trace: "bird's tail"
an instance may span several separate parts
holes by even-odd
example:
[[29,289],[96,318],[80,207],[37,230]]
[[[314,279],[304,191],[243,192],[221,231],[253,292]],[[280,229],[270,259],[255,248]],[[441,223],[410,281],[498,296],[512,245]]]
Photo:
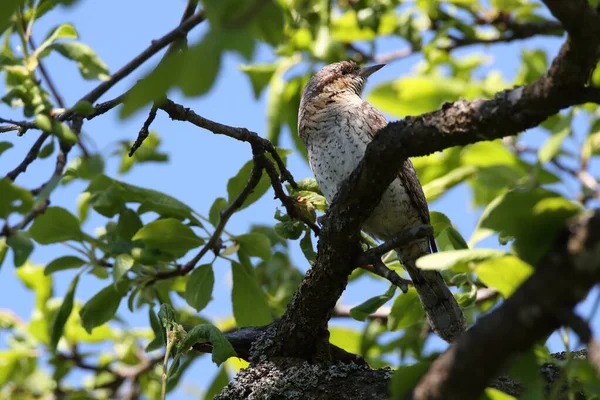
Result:
[[461,309],[439,272],[435,271],[422,270],[416,267],[415,260],[407,260],[404,265],[412,280],[423,306],[430,325],[434,332],[443,339],[448,342],[452,342],[462,334],[466,328],[466,322]]

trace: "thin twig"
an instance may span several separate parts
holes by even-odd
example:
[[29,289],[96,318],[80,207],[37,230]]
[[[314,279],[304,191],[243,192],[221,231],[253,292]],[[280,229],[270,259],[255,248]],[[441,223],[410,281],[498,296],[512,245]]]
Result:
[[370,249],[363,253],[359,258],[357,262],[357,266],[362,266],[371,263],[375,260],[380,259],[383,254],[416,240],[425,238],[433,235],[433,228],[429,225],[418,225],[420,226],[411,227],[403,230],[381,245]]
[[[136,150],[142,145],[144,141],[149,135],[149,128],[151,124],[155,119],[158,107],[157,106],[157,102],[154,102],[149,112],[148,116],[139,132],[136,140],[130,150],[128,156],[132,157]],[[182,47],[187,45],[187,33],[181,37],[175,40],[170,44],[167,50],[161,59],[161,62],[167,58],[170,55]],[[193,14],[198,4],[198,0],[188,0],[180,21],[182,23]]]
[[229,219],[243,204],[248,197],[254,190],[258,184],[262,175],[262,169],[255,162],[250,176],[243,190],[235,199],[221,214],[220,220],[208,242],[202,248],[196,256],[181,267],[174,270],[163,272],[159,272],[149,283],[159,280],[167,279],[179,276],[183,276],[190,272],[208,251],[212,250],[218,253],[217,244],[224,229]]
[[[91,103],[95,102],[105,93],[117,83],[136,69],[142,64],[165,47],[178,38],[183,37],[192,29],[205,20],[204,10],[200,10],[167,34],[156,40],[152,41],[152,44],[124,66],[112,75],[110,79],[100,84],[80,99],[80,101],[87,101]],[[62,120],[70,118],[73,113],[69,111],[62,116]]]
[[141,146],[143,142],[149,135],[149,127],[156,117],[157,111],[158,109],[156,105],[153,105],[143,125],[138,134],[137,138],[135,142],[132,146],[129,152],[128,157],[132,157],[137,149]]
[[9,179],[14,182],[18,175],[26,171],[27,167],[36,159],[42,146],[45,141],[50,135],[49,133],[43,132],[38,138],[27,154],[22,162],[14,169],[8,173],[5,177]]

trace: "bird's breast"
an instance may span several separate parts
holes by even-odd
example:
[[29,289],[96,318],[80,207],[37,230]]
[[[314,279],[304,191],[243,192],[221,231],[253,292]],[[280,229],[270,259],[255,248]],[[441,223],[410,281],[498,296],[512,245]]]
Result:
[[352,172],[358,165],[363,157],[370,138],[368,134],[360,129],[361,123],[352,117],[352,113],[336,112],[321,112],[315,114],[313,119],[303,127],[308,133],[306,143],[310,166],[321,189],[328,202],[331,202],[342,182],[349,177]]
[[[341,185],[351,174],[363,158],[368,143],[372,140],[371,128],[360,109],[345,109],[339,106],[315,110],[309,114],[310,118],[305,114],[302,123],[302,136],[306,146],[310,165],[321,190],[329,203],[331,203]],[[385,192],[379,204],[363,227],[365,231],[381,239],[385,239],[395,234],[406,227],[421,223],[419,215],[404,187],[400,179],[396,179]]]

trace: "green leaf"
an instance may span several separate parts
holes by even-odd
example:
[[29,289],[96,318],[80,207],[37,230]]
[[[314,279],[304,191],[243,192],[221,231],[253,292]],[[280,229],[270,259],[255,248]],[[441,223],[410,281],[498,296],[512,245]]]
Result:
[[88,116],[94,114],[96,111],[93,105],[93,104],[88,101],[84,100],[79,100],[71,109],[71,111],[80,115],[84,116]]
[[509,255],[498,258],[485,260],[477,266],[475,271],[479,279],[488,287],[497,289],[504,298],[508,298],[534,271],[533,267],[514,256]]
[[11,234],[7,239],[6,244],[13,250],[14,262],[15,267],[21,267],[27,260],[29,256],[33,250],[34,246],[26,232],[17,231]]
[[75,135],[69,127],[65,124],[55,120],[51,120],[51,129],[50,133],[58,137],[60,140],[69,144],[73,144],[77,143],[78,139],[77,135]]
[[81,318],[82,326],[90,335],[93,329],[107,322],[113,318],[123,297],[127,292],[129,285],[129,281],[121,281],[116,287],[112,283],[93,296],[81,309],[79,313]]
[[516,400],[518,399],[501,391],[493,388],[486,388],[483,395],[480,400]]
[[350,353],[357,354],[361,354],[361,349],[362,333],[355,330],[343,327],[329,327],[328,329],[330,334],[329,339],[330,343],[343,349]]
[[288,221],[277,223],[274,228],[276,233],[283,238],[293,240],[297,240],[301,236],[304,231],[304,226],[302,222],[294,220],[295,221]]
[[[66,58],[75,61],[82,77],[87,80],[107,80],[111,77],[107,66],[89,46],[79,42],[66,42],[64,43],[56,43],[49,47],[56,51]],[[87,113],[82,115],[90,114],[94,112],[93,108],[85,105],[80,105],[80,109]]]
[[538,158],[540,163],[543,164],[555,158],[559,153],[561,149],[563,141],[570,135],[570,128],[566,128],[554,134],[549,137],[549,138],[544,144],[538,151]]
[[242,65],[238,68],[247,75],[250,80],[254,93],[256,99],[258,100],[263,89],[268,85],[270,80],[274,73],[277,68],[278,64],[255,64],[251,65]]
[[443,230],[436,238],[437,245],[439,250],[443,252],[453,250],[469,249],[468,245],[460,233],[452,226],[450,226]]
[[160,307],[158,314],[159,320],[163,328],[170,331],[174,328],[177,323],[177,320],[175,315],[175,311],[172,306],[167,303],[163,303]]
[[221,197],[216,198],[211,207],[209,213],[209,220],[212,225],[216,227],[220,220],[221,216],[221,212],[227,208],[228,204],[227,200]]
[[533,265],[548,251],[558,233],[565,225],[567,219],[581,212],[581,206],[563,197],[558,194],[542,188],[516,189],[497,197],[483,212],[477,225],[474,235],[478,235],[480,230],[497,232],[504,236],[510,236],[516,238],[513,247],[521,259]]
[[128,254],[119,254],[115,259],[112,269],[113,285],[117,286],[118,284],[132,267],[133,267],[134,263],[134,259]]
[[238,327],[253,326],[262,326],[267,325],[272,322],[272,317],[263,292],[259,286],[254,276],[250,275],[242,265],[232,261],[233,288],[232,294],[233,313]]
[[43,269],[28,262],[14,272],[26,287],[34,291],[36,295],[35,302],[35,308],[39,310],[44,310],[47,306],[46,304],[52,295],[52,281],[51,277],[45,276],[43,273]]
[[406,293],[402,293],[397,296],[391,309],[387,324],[388,330],[393,331],[403,329],[422,321],[425,315],[415,288],[410,288]]
[[86,264],[87,262],[79,257],[73,256],[64,256],[56,259],[49,263],[44,269],[44,274],[49,275],[55,272],[69,269],[73,269],[78,268]]
[[436,239],[438,235],[447,228],[453,226],[450,220],[444,213],[433,211],[429,211],[430,220],[430,224],[434,230],[434,236]]
[[66,323],[72,311],[73,307],[75,290],[79,280],[79,275],[78,273],[72,281],[60,306],[54,317],[50,330],[50,342],[49,346],[51,351],[55,352],[59,341],[62,335]]
[[396,289],[396,285],[391,285],[385,293],[381,295],[373,297],[364,302],[357,306],[353,307],[350,311],[350,315],[355,319],[359,321],[365,321],[368,316],[382,306],[388,301],[392,298],[395,293]]
[[52,119],[48,116],[44,114],[37,114],[35,118],[35,123],[38,128],[41,129],[46,132],[51,132],[52,130]]
[[313,264],[318,254],[314,251],[312,241],[312,230],[306,229],[304,237],[300,241],[300,246],[303,253],[309,263]]
[[[243,190],[247,184],[253,168],[253,161],[249,161],[243,166],[235,177],[230,178],[227,185],[228,199],[228,203],[231,204]],[[258,200],[266,193],[270,186],[270,181],[266,173],[262,172],[261,178],[254,190],[247,198],[239,209],[240,210],[244,209]]]
[[21,4],[25,3],[25,0],[3,0],[2,8],[0,6],[0,33],[4,32],[4,31],[10,22],[11,18]]
[[217,396],[229,382],[229,376],[228,376],[226,367],[225,365],[220,367],[218,371],[213,380],[209,386],[204,396],[204,400],[213,400],[215,396]]
[[545,51],[541,50],[522,50],[522,63],[516,79],[515,85],[522,85],[530,83],[534,81],[547,71],[547,56]]
[[105,165],[104,158],[99,154],[94,154],[87,157],[83,156],[74,158],[68,165],[64,174],[63,184],[67,184],[75,178],[79,178],[85,180],[91,180],[104,172]]
[[154,312],[151,305],[149,308],[149,317],[150,325],[153,331],[155,336],[154,340],[148,344],[146,348],[146,352],[148,352],[159,349],[165,347],[166,343],[165,330],[164,330],[158,317]]
[[445,102],[450,102],[455,101],[473,89],[471,85],[462,80],[437,76],[412,76],[400,79],[390,83],[386,83],[376,86],[367,98],[369,102],[382,111],[398,116],[419,115],[437,109]]
[[268,237],[260,233],[255,232],[233,237],[232,239],[239,244],[241,249],[245,250],[248,254],[250,256],[260,257],[264,260],[268,260],[271,256],[271,245],[270,241]]
[[278,145],[278,140],[281,129],[281,125],[283,121],[283,112],[285,105],[284,95],[286,87],[284,76],[287,71],[301,60],[297,57],[282,58],[276,65],[275,71],[271,77],[267,94],[267,137],[274,145]]
[[284,17],[283,12],[277,1],[269,1],[262,7],[254,18],[251,29],[259,38],[273,46],[277,45],[284,39]]
[[322,194],[322,193],[316,179],[312,178],[306,178],[296,183],[298,187],[297,190],[302,191],[314,192],[315,193]]
[[136,232],[138,232],[143,226],[142,222],[140,218],[136,212],[128,208],[120,212],[119,219],[117,225],[116,231],[118,236],[123,240],[128,242],[131,241]]
[[13,143],[4,141],[0,142],[0,156],[7,150],[13,147],[14,146]]
[[55,140],[51,140],[48,144],[44,145],[38,154],[38,158],[43,159],[47,158],[48,157],[53,154],[55,146],[54,141]]
[[403,399],[416,385],[421,378],[428,370],[431,364],[429,361],[424,361],[411,365],[401,365],[397,367],[392,378],[391,387],[391,391],[395,399]]
[[34,56],[39,57],[43,57],[45,50],[53,44],[57,40],[62,38],[75,39],[78,37],[77,31],[73,25],[69,24],[63,24],[56,27],[51,31],[49,32],[44,41],[36,50]]
[[188,304],[199,312],[205,308],[212,298],[212,294],[214,285],[214,273],[212,268],[212,264],[206,264],[197,267],[192,273],[187,282],[184,297]]
[[507,254],[505,251],[490,249],[464,249],[462,250],[457,250],[440,252],[426,255],[418,259],[416,263],[417,267],[426,270],[442,270],[451,269],[458,270],[455,272],[467,272],[459,269],[466,266],[472,262],[478,262],[493,258],[501,257]]
[[183,255],[190,250],[203,244],[204,240],[197,236],[189,226],[185,225],[180,221],[174,218],[167,218],[154,221],[144,226],[133,236],[132,240],[141,240],[151,247],[170,253]]
[[206,324],[202,324],[194,327],[187,333],[181,341],[176,354],[181,354],[189,350],[195,343],[210,342],[212,345],[212,361],[219,365],[226,361],[230,357],[235,357],[237,355],[232,346],[223,334],[222,332],[212,325]]
[[424,193],[428,201],[433,201],[450,189],[471,177],[478,170],[473,166],[465,165],[452,170],[443,176],[433,180],[424,185],[423,188]]
[[161,141],[160,136],[155,132],[150,132],[144,141],[142,146],[136,150],[136,151],[130,158],[129,153],[133,143],[129,141],[121,141],[121,162],[119,168],[119,174],[123,174],[129,171],[134,165],[142,163],[153,162],[166,162],[169,158],[167,154],[158,151]]
[[36,218],[29,230],[32,238],[37,242],[41,244],[51,244],[70,240],[81,241],[83,238],[83,234],[80,228],[79,221],[76,217],[66,210],[59,207],[49,207],[44,213]]
[[[143,79],[137,82],[127,94],[124,104],[120,112],[121,117],[127,117],[148,103],[159,100],[165,96],[170,88],[176,84],[187,97],[196,96],[204,94],[212,87],[219,71],[222,53],[226,49],[241,49],[247,54],[248,46],[253,46],[253,41],[244,30],[229,28],[223,31],[217,29],[213,26],[203,37],[199,43],[181,52],[172,53],[163,59],[156,68]],[[198,73],[197,65],[202,65],[202,74]]]
[[0,179],[0,193],[3,193],[0,197],[0,219],[6,219],[11,213],[16,212],[23,214],[31,210],[33,202],[31,193],[27,190],[16,185],[7,178]]
[[6,240],[7,239],[4,238],[0,239],[0,268],[1,268],[6,256],[8,249],[8,245],[6,244]]
[[140,203],[139,214],[152,211],[164,217],[173,217],[188,218],[199,226],[202,224],[194,217],[192,209],[182,202],[166,194],[154,190],[142,188],[112,179],[104,175],[100,175],[94,178],[86,190],[88,193],[92,194],[91,203],[95,210],[107,217],[112,217],[123,210],[126,202]]
[[452,293],[461,308],[466,308],[470,307],[476,303],[477,297],[477,289],[476,285],[470,284],[470,291],[466,292]]

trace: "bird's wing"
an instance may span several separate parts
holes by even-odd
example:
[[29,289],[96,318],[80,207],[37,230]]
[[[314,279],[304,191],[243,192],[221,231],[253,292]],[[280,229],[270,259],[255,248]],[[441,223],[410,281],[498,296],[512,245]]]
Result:
[[[406,159],[399,171],[399,177],[403,185],[413,204],[419,212],[421,219],[424,224],[430,224],[430,219],[428,205],[417,174],[411,161]],[[376,109],[367,102],[363,102],[362,105],[364,114],[369,124],[371,137],[374,137],[377,132],[388,124],[384,116]],[[432,236],[429,241],[433,252],[437,252],[437,247]]]

